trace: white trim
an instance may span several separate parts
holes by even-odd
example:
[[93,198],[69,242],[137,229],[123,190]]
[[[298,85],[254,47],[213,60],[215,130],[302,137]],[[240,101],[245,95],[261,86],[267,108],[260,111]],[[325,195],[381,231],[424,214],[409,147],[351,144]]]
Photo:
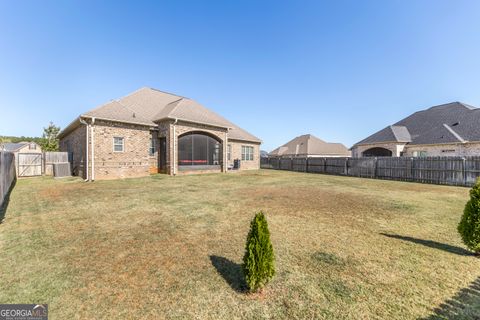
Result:
[[175,121],[173,124],[173,162],[170,163],[173,163],[173,175],[176,175],[176,171],[178,164],[178,162],[176,158],[176,152],[177,154],[176,145],[177,140],[176,133],[176,125],[178,121],[178,119],[175,119]]
[[465,140],[456,132],[449,126],[447,124],[443,124],[444,127],[462,143],[465,143],[469,141]]
[[90,119],[94,118],[98,120],[109,121],[119,123],[135,124],[140,125],[152,127],[156,127],[157,125],[154,123],[149,124],[142,122],[126,121],[124,120],[112,119],[100,117],[95,117],[87,115],[81,115],[81,117],[90,118]]
[[[113,136],[112,140],[113,144],[113,152],[116,153],[121,153],[125,152],[125,138],[120,136]],[[121,139],[122,139],[122,150],[120,151],[115,150],[115,145],[116,147],[115,140],[116,138]]]
[[159,122],[166,120],[175,120],[175,124],[176,123],[179,121],[181,121],[189,123],[205,125],[217,128],[227,129],[232,129],[232,127],[225,126],[217,124],[213,124],[211,123],[198,121],[190,120],[182,118],[177,118],[166,117],[158,119],[157,119],[154,121]]
[[94,116],[91,120],[91,127],[90,125],[91,131],[91,159],[92,165],[91,176],[92,176],[91,180],[94,181],[95,179],[95,153],[94,134],[94,126],[95,120]]

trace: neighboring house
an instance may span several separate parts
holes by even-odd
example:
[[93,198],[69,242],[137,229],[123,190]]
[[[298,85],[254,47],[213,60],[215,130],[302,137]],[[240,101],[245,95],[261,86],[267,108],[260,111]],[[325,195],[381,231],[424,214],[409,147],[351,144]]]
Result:
[[261,140],[193,100],[151,88],[142,88],[122,98],[111,101],[78,117],[59,134],[61,150],[71,152],[73,156],[73,165],[74,173],[87,179],[137,177],[159,172],[175,175],[183,173],[214,172],[225,172],[234,166],[234,160],[240,159],[240,169],[259,169],[259,149]]
[[328,143],[310,134],[306,134],[297,137],[269,153],[269,157],[290,157],[294,156],[303,157],[350,157],[351,154],[347,147],[340,143]]
[[[42,171],[41,161],[42,155],[42,149],[37,143],[33,142],[20,142],[18,143],[5,143],[0,145],[0,151],[4,151],[13,152],[15,159],[15,169],[17,176],[22,176],[41,175]],[[33,156],[34,159],[40,161],[40,165],[31,165],[31,161],[32,156],[27,154],[39,154]],[[26,154],[21,160],[19,154]]]
[[34,142],[20,142],[16,143],[6,143],[0,144],[0,151],[4,151],[13,152],[16,156],[20,153],[42,153],[41,147],[36,143]]
[[410,157],[427,156],[459,156],[480,155],[480,110],[464,103],[455,102],[436,106],[417,112],[402,120],[377,132],[354,145],[351,149],[354,157],[383,156],[406,156]]

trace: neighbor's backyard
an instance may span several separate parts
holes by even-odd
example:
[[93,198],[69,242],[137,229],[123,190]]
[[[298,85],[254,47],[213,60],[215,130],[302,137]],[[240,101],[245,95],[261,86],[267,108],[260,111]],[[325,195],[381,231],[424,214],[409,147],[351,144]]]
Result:
[[[249,318],[402,319],[434,319],[459,315],[469,320],[480,313],[480,261],[463,249],[456,227],[468,196],[468,189],[464,188],[276,171],[257,171],[241,173],[170,177],[161,175],[146,178],[86,183],[79,179],[55,180],[51,178],[19,179],[14,189],[0,229],[0,303],[49,303],[50,319],[87,318]],[[262,294],[246,295],[240,267],[250,220],[258,209],[266,212],[276,256],[277,275]]]

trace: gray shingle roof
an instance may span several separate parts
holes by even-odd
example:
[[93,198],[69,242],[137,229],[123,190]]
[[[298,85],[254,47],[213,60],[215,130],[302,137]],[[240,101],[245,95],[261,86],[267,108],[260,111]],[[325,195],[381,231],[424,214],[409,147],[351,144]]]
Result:
[[414,144],[433,144],[450,143],[470,141],[480,141],[480,110],[464,103],[454,102],[429,108],[415,113],[401,120],[393,125],[383,129],[366,138],[354,145],[379,143],[384,142],[404,142]]
[[15,151],[29,144],[29,142],[22,142],[18,143],[5,143],[2,145],[2,149],[5,151],[11,151],[9,152]]
[[261,142],[261,140],[232,123],[206,107],[191,99],[151,88],[144,87],[122,98],[110,102],[90,111],[86,112],[81,116],[95,117],[113,120],[123,122],[132,122],[155,126],[155,122],[166,119],[177,119],[197,123],[207,124],[224,128],[230,128],[229,134],[229,138],[254,142]]
[[350,152],[343,144],[339,143],[329,143],[322,140],[310,134],[305,134],[307,135],[302,135],[295,138],[278,148],[269,153],[269,156],[287,156],[304,155],[315,156],[313,155],[322,156],[320,155],[329,156],[350,156]]

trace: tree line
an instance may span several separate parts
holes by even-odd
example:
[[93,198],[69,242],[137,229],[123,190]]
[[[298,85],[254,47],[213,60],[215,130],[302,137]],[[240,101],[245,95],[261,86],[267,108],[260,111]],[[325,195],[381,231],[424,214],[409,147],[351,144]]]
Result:
[[0,136],[0,145],[6,143],[32,142],[34,142],[41,146],[43,151],[59,151],[59,142],[58,135],[60,131],[60,127],[55,125],[53,122],[50,122],[48,126],[43,128],[43,132],[41,137],[16,136]]

